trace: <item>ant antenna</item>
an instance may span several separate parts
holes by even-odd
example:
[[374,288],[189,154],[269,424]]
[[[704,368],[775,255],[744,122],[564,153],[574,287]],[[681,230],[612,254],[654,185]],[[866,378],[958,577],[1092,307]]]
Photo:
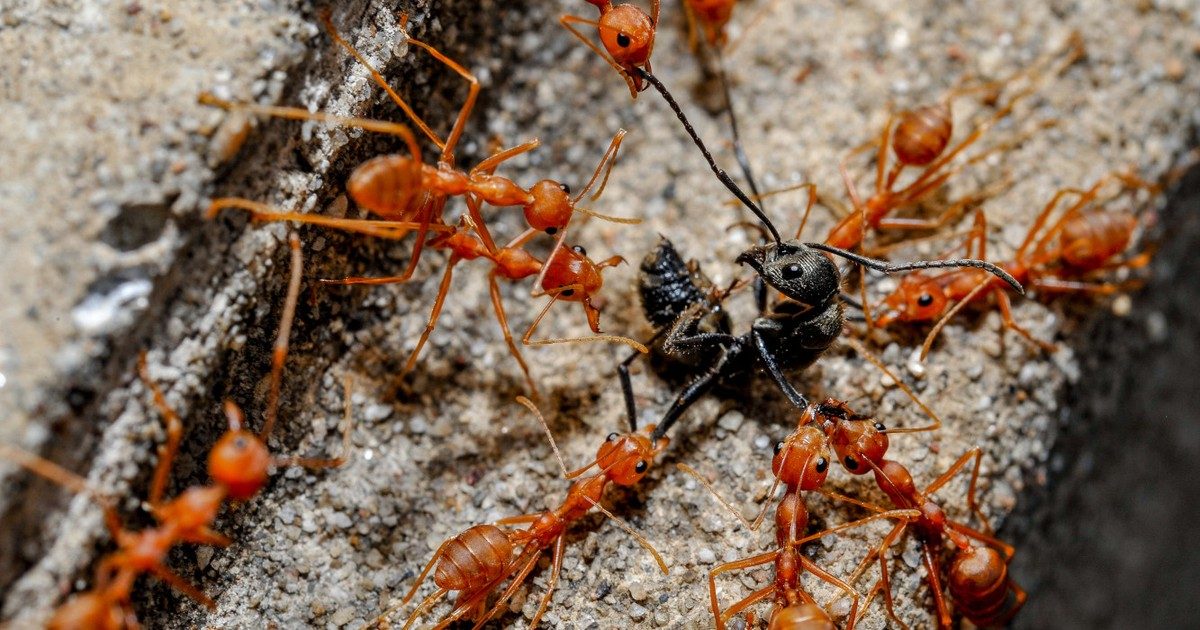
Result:
[[806,246],[842,257],[865,267],[887,274],[895,272],[921,269],[970,267],[984,270],[1004,281],[1020,294],[1025,295],[1024,287],[1007,272],[995,264],[975,259],[961,259],[918,261],[899,263],[892,263],[864,256],[836,247],[822,243],[808,242]]
[[282,372],[287,355],[290,332],[295,313],[303,271],[303,258],[300,241],[297,234],[290,232],[288,240],[291,262],[291,271],[279,327],[273,349],[270,382],[269,400],[264,423],[259,437],[265,441],[271,433],[277,417],[279,397],[280,397]]
[[778,231],[766,215],[729,176],[725,171],[718,166],[704,143],[700,138],[678,103],[660,80],[642,67],[632,69],[649,82],[663,97],[682,124],[685,130],[699,149],[716,176],[734,196],[738,198],[765,226],[776,243],[781,243],[782,239]]
[[716,60],[718,79],[721,85],[730,127],[735,158],[752,194],[752,198],[757,199],[761,209],[765,208],[748,157],[745,152],[741,140],[723,55],[719,47],[714,48]]

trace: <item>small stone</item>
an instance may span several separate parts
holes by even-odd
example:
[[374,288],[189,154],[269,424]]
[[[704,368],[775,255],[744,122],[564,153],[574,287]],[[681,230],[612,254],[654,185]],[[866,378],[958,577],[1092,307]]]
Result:
[[697,561],[705,565],[714,563],[716,561],[716,557],[713,551],[709,548],[705,547],[700,549],[697,554]]
[[718,426],[732,433],[736,432],[742,425],[746,419],[743,413],[733,410],[724,414],[718,422]]
[[636,601],[643,602],[647,600],[649,596],[649,592],[647,587],[643,581],[635,581],[629,585],[630,596]]
[[635,621],[642,621],[648,615],[648,610],[644,607],[638,604],[634,604],[629,607],[629,617]]
[[330,618],[330,622],[338,626],[344,626],[354,619],[356,612],[353,608],[341,608],[334,613]]

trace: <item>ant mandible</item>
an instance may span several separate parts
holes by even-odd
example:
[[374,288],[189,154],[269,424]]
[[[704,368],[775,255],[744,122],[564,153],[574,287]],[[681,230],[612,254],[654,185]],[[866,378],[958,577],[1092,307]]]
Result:
[[[403,600],[377,618],[374,625],[381,625],[390,614],[408,604],[436,564],[434,580],[439,588],[423,600],[410,615],[404,626],[405,630],[451,591],[460,591],[454,609],[434,627],[439,629],[470,615],[474,615],[476,630],[496,616],[526,580],[545,550],[553,547],[551,569],[547,589],[530,624],[530,628],[536,627],[549,604],[561,570],[567,529],[595,508],[621,527],[649,551],[664,574],[668,572],[665,561],[648,541],[599,503],[609,483],[627,487],[637,485],[669,442],[667,438],[655,435],[654,424],[636,430],[636,415],[629,417],[630,432],[610,434],[600,446],[595,459],[579,469],[568,471],[546,422],[534,404],[523,396],[518,401],[532,412],[544,429],[565,478],[574,480],[565,499],[559,507],[540,512],[501,519],[497,523],[473,526],[443,543],[426,565]],[[512,579],[491,608],[485,610],[487,599],[498,586],[510,577]],[[502,530],[505,525],[528,525],[526,529]],[[594,466],[598,471],[585,477],[580,477]]]
[[[1123,193],[1142,189],[1154,192],[1158,187],[1127,172],[1107,173],[1087,189],[1065,188],[1057,191],[1035,219],[1012,260],[997,263],[1022,283],[1044,292],[1054,293],[1079,292],[1110,295],[1122,286],[1112,282],[1094,280],[1095,274],[1118,268],[1139,268],[1149,263],[1151,253],[1145,252],[1129,258],[1117,258],[1126,250],[1139,221],[1130,212],[1102,212],[1096,207],[1097,199],[1105,186],[1115,180],[1121,184],[1121,190],[1104,203]],[[1002,324],[1042,349],[1050,352],[1057,348],[1054,344],[1036,338],[1014,320],[1008,295],[990,277],[972,270],[959,270],[933,276],[916,273],[905,276],[896,290],[884,298],[885,311],[873,323],[885,327],[895,322],[937,321],[923,343],[921,358],[927,356],[936,337],[951,318],[967,305],[991,292],[1003,317]],[[968,254],[986,258],[986,217],[977,210],[973,227],[967,239]],[[1045,229],[1050,217],[1068,195],[1079,196],[1049,228]]]
[[[569,14],[561,16],[559,21],[565,28],[613,67],[626,82],[634,99],[646,88],[638,71],[649,68],[660,11],[660,0],[651,0],[651,13],[647,14],[644,10],[630,3],[614,3],[610,0],[585,0],[598,8],[600,15],[599,20],[595,21]],[[596,27],[603,47],[603,50],[573,25],[574,23]]]

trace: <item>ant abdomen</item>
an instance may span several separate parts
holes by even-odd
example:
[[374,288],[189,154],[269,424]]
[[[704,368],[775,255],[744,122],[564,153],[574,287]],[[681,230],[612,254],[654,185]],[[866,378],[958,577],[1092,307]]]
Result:
[[973,623],[979,626],[1001,625],[1015,611],[1009,596],[1009,581],[1006,563],[999,552],[989,547],[974,545],[955,554],[949,572],[949,589],[959,611]]
[[903,164],[911,166],[924,166],[930,164],[942,154],[949,142],[953,131],[951,113],[949,107],[945,102],[902,112],[893,133],[893,150],[898,160]]
[[359,205],[367,208],[385,218],[398,220],[404,218],[414,194],[422,190],[422,169],[420,164],[407,155],[390,154],[376,157],[358,166],[353,172],[347,182],[347,193]]
[[769,630],[836,630],[836,625],[820,606],[810,603],[805,603],[776,609],[771,615],[768,626]]
[[1073,217],[1064,223],[1060,238],[1063,260],[1068,264],[1079,269],[1090,270],[1100,268],[1112,258],[1125,250],[1129,242],[1137,222],[1136,218],[1128,213],[1102,213],[1098,212]]
[[669,240],[662,236],[656,248],[641,261],[638,286],[645,316],[655,329],[663,329],[672,325],[688,307],[708,301],[705,289],[710,283],[697,266],[691,270]]
[[435,572],[434,581],[441,588],[453,591],[474,591],[503,576],[513,553],[513,546],[506,534],[495,525],[485,524],[474,526],[460,533],[447,543]]

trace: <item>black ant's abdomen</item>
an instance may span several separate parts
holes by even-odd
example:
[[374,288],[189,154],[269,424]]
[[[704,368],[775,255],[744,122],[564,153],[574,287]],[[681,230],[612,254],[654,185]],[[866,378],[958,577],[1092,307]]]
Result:
[[646,318],[657,331],[672,325],[684,311],[694,304],[709,302],[707,289],[711,284],[695,264],[690,267],[681,257],[671,242],[662,236],[656,248],[643,259],[640,268],[638,288]]

